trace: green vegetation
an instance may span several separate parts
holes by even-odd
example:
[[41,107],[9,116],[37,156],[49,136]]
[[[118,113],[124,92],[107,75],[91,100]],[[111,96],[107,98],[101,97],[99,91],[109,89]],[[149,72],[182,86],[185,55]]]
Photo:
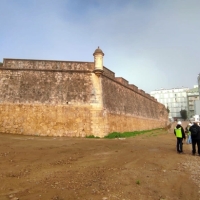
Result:
[[136,184],[140,185],[140,181],[138,180],[137,179]]
[[100,138],[100,137],[92,135],[88,135],[90,136],[86,136],[86,138]]
[[168,105],[166,109],[169,114],[170,112]]
[[186,120],[187,118],[187,111],[186,110],[182,110],[181,109],[180,114],[182,118],[182,119]]
[[[160,130],[165,130],[162,128],[157,128],[159,129],[145,130],[140,131],[128,132],[124,132],[122,133],[118,132],[114,132],[109,134],[105,136],[104,137],[104,138],[109,139],[122,138],[133,137],[137,135],[145,134],[146,133],[150,133],[147,136],[147,137],[156,136],[160,133]],[[100,137],[92,135],[88,135],[88,136],[85,137],[88,138],[94,138],[99,139]]]
[[115,132],[111,133],[104,137],[105,138],[113,139],[114,138],[120,138],[133,137],[137,135],[143,134],[149,132],[151,132],[157,130],[161,130],[161,127],[160,129],[146,130],[140,131],[128,132],[118,133],[120,132]]

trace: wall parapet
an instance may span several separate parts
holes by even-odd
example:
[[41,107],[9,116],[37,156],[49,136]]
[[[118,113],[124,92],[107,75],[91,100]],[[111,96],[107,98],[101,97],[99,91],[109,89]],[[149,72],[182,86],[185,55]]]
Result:
[[110,77],[109,78],[114,80],[115,78],[115,73],[108,69],[109,68],[103,67],[103,75],[108,76],[106,77]]
[[31,69],[15,68],[5,68],[0,66],[0,70],[5,70],[20,71],[39,71],[43,72],[41,71],[46,72],[67,72],[74,73],[72,72],[85,73],[91,73],[94,71],[84,70],[70,70],[54,69],[32,69],[31,67]]
[[104,71],[102,75],[119,84],[139,94],[145,97],[146,98],[150,99],[152,101],[157,102],[157,100],[153,97],[152,99],[152,95],[151,97],[147,92],[146,94],[143,90],[139,89],[138,88],[138,87],[133,84],[129,84],[129,82],[125,79],[121,77],[115,77],[115,73],[114,73],[110,70],[104,67]]
[[129,82],[125,79],[121,77],[116,77],[115,79],[122,84],[126,86],[129,86]]
[[138,91],[138,87],[133,84],[129,84],[129,87],[133,90],[137,92]]
[[63,61],[45,60],[37,60],[19,59],[14,59],[4,58],[3,62],[3,66],[1,66],[1,69],[12,69],[35,70],[57,70],[61,71],[70,70],[77,70],[90,71],[94,70],[94,63],[92,62],[86,62],[68,61]]

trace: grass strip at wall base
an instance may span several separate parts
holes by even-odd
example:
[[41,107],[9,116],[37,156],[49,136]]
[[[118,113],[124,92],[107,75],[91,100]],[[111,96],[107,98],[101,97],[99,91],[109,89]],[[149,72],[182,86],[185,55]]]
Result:
[[106,136],[103,137],[105,138],[111,139],[118,138],[122,138],[133,137],[137,135],[143,134],[149,132],[155,131],[158,130],[162,130],[162,128],[157,128],[159,129],[145,130],[140,131],[128,132],[122,132],[124,133],[117,132],[113,132],[109,134]]

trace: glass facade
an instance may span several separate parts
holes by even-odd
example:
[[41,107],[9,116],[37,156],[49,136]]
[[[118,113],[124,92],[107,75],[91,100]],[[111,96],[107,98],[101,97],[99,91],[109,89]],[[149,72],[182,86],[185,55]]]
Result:
[[169,109],[169,117],[174,119],[178,119],[181,118],[180,112],[181,110],[185,110],[188,111],[187,93],[187,91],[190,89],[188,88],[175,88],[171,89],[166,89],[156,90],[151,92],[150,95],[157,99],[157,101],[165,105],[165,107]]
[[195,87],[194,85],[194,88],[189,90],[187,93],[188,105],[188,117],[191,118],[195,115],[196,115],[195,110],[195,101],[199,100],[199,95],[198,86]]

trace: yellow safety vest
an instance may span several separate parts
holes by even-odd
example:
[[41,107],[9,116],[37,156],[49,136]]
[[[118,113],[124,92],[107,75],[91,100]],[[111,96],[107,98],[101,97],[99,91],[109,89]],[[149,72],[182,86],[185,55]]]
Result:
[[176,129],[178,128],[175,128],[176,136],[178,138],[182,138],[182,134],[181,127],[180,128]]

